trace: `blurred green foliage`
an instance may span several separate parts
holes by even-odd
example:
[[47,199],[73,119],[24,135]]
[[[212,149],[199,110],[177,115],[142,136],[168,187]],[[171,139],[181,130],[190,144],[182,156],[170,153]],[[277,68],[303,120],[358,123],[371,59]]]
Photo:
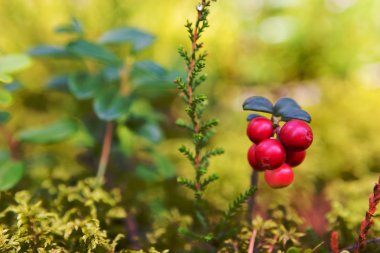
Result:
[[[245,98],[254,95],[262,95],[274,100],[284,95],[295,98],[312,116],[315,140],[303,165],[295,170],[295,185],[282,190],[272,190],[259,183],[258,212],[264,215],[271,204],[281,204],[295,209],[309,226],[317,227],[311,220],[322,220],[321,234],[313,235],[321,240],[329,229],[341,229],[344,246],[353,243],[360,220],[364,217],[368,195],[380,172],[380,138],[378,131],[380,120],[377,115],[380,104],[380,63],[378,10],[380,2],[373,0],[295,0],[225,1],[221,0],[215,5],[210,17],[211,28],[205,38],[205,47],[209,53],[207,69],[209,78],[204,90],[210,97],[211,114],[221,120],[213,145],[224,147],[227,154],[216,159],[210,168],[211,172],[217,172],[220,178],[205,194],[213,206],[226,207],[231,199],[247,188],[251,171],[246,161],[246,152],[250,144],[245,135],[246,113],[242,112],[241,105]],[[182,113],[180,101],[170,96],[149,102],[143,98],[131,107],[137,120],[130,124],[117,126],[118,143],[114,149],[109,170],[112,185],[121,185],[124,203],[129,203],[128,211],[135,215],[141,230],[146,231],[149,242],[165,249],[170,243],[173,248],[189,247],[185,241],[166,239],[176,237],[176,224],[189,224],[193,221],[186,215],[192,207],[190,194],[175,185],[174,174],[191,178],[192,171],[178,154],[176,148],[185,143],[184,133],[173,127],[175,118]],[[186,18],[192,19],[195,2],[169,0],[158,3],[153,0],[106,1],[96,0],[71,1],[17,0],[10,1],[2,0],[0,4],[0,20],[2,35],[0,39],[0,55],[23,53],[39,44],[62,45],[75,38],[71,33],[55,34],[54,28],[61,32],[69,28],[60,26],[75,17],[82,22],[89,40],[95,40],[108,30],[120,27],[138,27],[155,35],[157,39],[153,45],[132,58],[137,61],[150,58],[168,68],[182,72],[183,65],[176,48],[187,41],[183,25]],[[48,80],[57,73],[72,73],[84,66],[65,60],[33,60],[32,65],[23,72],[12,74],[19,82],[5,87],[14,94],[12,102],[6,109],[13,114],[6,128],[13,132],[36,126],[42,126],[68,115],[87,116],[92,112],[91,105],[85,102],[80,104],[73,97],[59,91],[47,90]],[[93,175],[100,151],[103,128],[90,120],[91,132],[82,124],[78,124],[79,130],[70,140],[46,146],[26,145],[22,151],[29,156],[27,175],[17,188],[36,188],[47,177],[67,180]],[[116,55],[127,55],[129,48],[114,48]],[[155,123],[154,130],[141,128],[146,121]],[[143,137],[148,132],[151,136],[150,141]],[[151,141],[157,143],[162,140],[155,149]],[[7,140],[1,139],[4,148]],[[375,225],[375,232],[379,231],[379,226]]]

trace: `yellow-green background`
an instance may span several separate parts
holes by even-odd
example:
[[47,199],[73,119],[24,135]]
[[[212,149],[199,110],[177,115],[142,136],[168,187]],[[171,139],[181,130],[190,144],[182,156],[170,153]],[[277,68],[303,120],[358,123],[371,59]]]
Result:
[[[367,197],[380,173],[380,137],[379,133],[380,79],[380,2],[375,0],[221,0],[213,5],[210,18],[210,29],[204,34],[205,47],[209,53],[207,71],[209,78],[203,89],[210,99],[209,114],[221,118],[221,124],[212,145],[225,147],[226,154],[213,160],[212,170],[218,173],[222,179],[209,188],[207,196],[211,201],[223,207],[237,194],[247,188],[251,171],[246,161],[246,152],[250,144],[245,134],[247,112],[241,111],[241,105],[245,98],[254,95],[266,96],[274,101],[281,96],[293,97],[310,112],[315,139],[304,164],[295,169],[295,181],[292,186],[279,191],[266,188],[261,178],[258,202],[264,207],[276,202],[294,204],[302,200],[301,206],[308,210],[313,194],[322,194],[329,200],[334,200],[333,209],[337,212],[350,211],[342,214],[359,221],[367,205]],[[108,29],[123,26],[135,26],[157,35],[156,43],[142,54],[141,58],[150,57],[169,69],[183,70],[183,63],[177,53],[178,45],[188,45],[184,24],[186,19],[193,19],[196,1],[184,0],[146,0],[142,1],[134,0],[0,0],[0,54],[18,53],[38,44],[63,44],[70,35],[58,35],[53,32],[54,27],[67,22],[72,17],[77,17],[83,24],[88,38],[95,39]],[[14,115],[10,125],[15,129],[47,121],[65,114],[64,108],[69,111],[75,108],[65,108],[67,97],[51,92],[50,101],[57,105],[48,107],[49,114],[28,110],[28,103],[17,97],[11,110]],[[58,69],[60,64],[35,60],[32,67],[17,76],[24,82],[26,91],[37,93],[45,92],[43,88],[51,72]],[[179,156],[176,147],[186,140],[173,138],[162,141],[160,148],[175,164],[178,174],[191,175],[192,171],[184,159]],[[83,149],[67,149],[65,144],[50,147],[62,155],[62,162],[68,166],[80,167],[73,158]],[[180,99],[173,102],[172,115],[184,117]],[[42,147],[32,147],[30,153]]]

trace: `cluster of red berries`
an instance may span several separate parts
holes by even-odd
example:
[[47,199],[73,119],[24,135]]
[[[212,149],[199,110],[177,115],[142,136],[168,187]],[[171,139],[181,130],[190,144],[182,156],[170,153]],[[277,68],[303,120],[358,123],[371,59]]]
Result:
[[[306,154],[306,150],[311,144],[313,140],[312,130],[306,122],[297,119],[293,119],[287,122],[281,127],[275,124],[270,120],[264,117],[255,117],[249,123],[247,129],[247,135],[254,144],[249,148],[248,155],[248,160],[253,169],[260,171],[265,171],[265,180],[270,187],[277,188],[286,187],[292,183],[294,176],[292,168],[301,164],[305,158]],[[276,132],[277,136],[277,139],[273,138]]]

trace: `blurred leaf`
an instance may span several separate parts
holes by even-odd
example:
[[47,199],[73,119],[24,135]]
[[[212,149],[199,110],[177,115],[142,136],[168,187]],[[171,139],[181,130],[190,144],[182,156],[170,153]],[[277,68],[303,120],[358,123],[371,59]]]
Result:
[[247,121],[250,121],[255,118],[260,117],[264,117],[262,115],[256,114],[249,114],[247,117]]
[[11,114],[8,112],[4,111],[0,111],[0,124],[4,124],[8,122],[11,118]]
[[68,43],[66,50],[67,49],[70,52],[80,57],[93,59],[101,62],[108,65],[120,65],[121,63],[120,59],[115,55],[111,52],[105,48],[101,46],[85,40],[81,39]]
[[83,34],[83,28],[81,24],[76,18],[72,18],[70,23],[68,24],[58,26],[55,30],[55,32],[60,33],[75,33],[80,35]]
[[311,116],[305,111],[301,109],[292,109],[294,108],[285,110],[284,111],[281,116],[282,116],[281,119],[283,121],[288,121],[292,119],[297,119],[305,121],[309,123],[311,122]]
[[107,121],[111,121],[116,119],[128,111],[130,104],[130,98],[126,96],[121,96],[119,93],[118,86],[114,86],[108,85],[103,89],[98,92],[95,96],[94,101],[94,109],[98,117],[103,120]]
[[175,170],[173,165],[168,158],[158,153],[154,153],[152,154],[154,163],[157,169],[158,174],[164,179],[175,177]]
[[37,144],[50,144],[59,142],[67,139],[77,132],[78,126],[76,122],[72,120],[63,120],[49,124],[46,126],[27,129],[22,131],[17,134],[17,139],[22,142],[32,143]]
[[22,161],[20,161],[12,160],[8,152],[2,151],[0,153],[0,191],[4,191],[9,189],[16,185],[19,182],[23,175],[25,170],[25,167]]
[[104,79],[108,82],[115,82],[120,80],[120,68],[111,67],[107,67],[107,68],[102,69],[102,75]]
[[139,51],[145,48],[151,44],[154,40],[154,36],[135,28],[119,28],[107,32],[100,37],[98,41],[103,44],[110,44],[131,43],[132,45],[132,50],[135,51]]
[[41,45],[30,49],[28,52],[29,54],[30,55],[34,57],[46,57],[65,58],[72,58],[76,56],[72,54],[72,53],[66,50],[65,48],[57,46],[45,45]]
[[157,143],[161,141],[162,139],[162,133],[161,129],[158,124],[148,122],[140,127],[137,131],[137,134],[150,141],[154,143]]
[[156,173],[158,172],[154,170],[154,168],[142,165],[138,165],[136,169],[136,175],[140,178],[148,182],[153,182],[158,181],[159,177],[160,176]]
[[243,109],[246,110],[258,111],[262,112],[273,113],[273,104],[266,98],[259,96],[252,96],[244,101],[243,105]]
[[10,92],[13,92],[18,90],[22,88],[22,83],[20,81],[14,80],[13,82],[5,84],[4,86],[3,84],[4,89]]
[[283,114],[284,111],[288,109],[301,109],[301,108],[296,101],[291,98],[286,97],[282,97],[284,98],[281,98],[275,103],[274,108],[274,115],[278,116]]
[[6,83],[10,83],[14,80],[13,79],[10,75],[4,73],[0,73],[0,82]]
[[0,106],[8,106],[12,104],[13,100],[12,96],[10,92],[4,89],[0,89]]
[[294,247],[290,247],[286,252],[287,253],[301,253],[301,250],[298,248]]
[[96,91],[100,86],[102,81],[98,76],[90,75],[85,72],[80,72],[82,73],[77,73],[70,76],[68,82],[68,86],[71,92],[76,98],[81,99],[85,99],[90,98],[94,95]]
[[54,76],[47,82],[47,86],[49,89],[53,89],[59,91],[68,92],[68,83],[69,77],[66,75],[56,75],[58,76]]
[[168,74],[166,70],[159,65],[153,62],[149,61],[141,61],[135,63],[132,67],[130,75],[133,88],[134,88],[133,93],[143,96],[152,97],[156,97],[163,93],[167,94],[168,90],[174,88],[173,79]]
[[1,57],[0,58],[0,73],[10,74],[24,69],[30,66],[31,64],[31,60],[27,55],[23,54],[15,54],[13,55],[9,55]]

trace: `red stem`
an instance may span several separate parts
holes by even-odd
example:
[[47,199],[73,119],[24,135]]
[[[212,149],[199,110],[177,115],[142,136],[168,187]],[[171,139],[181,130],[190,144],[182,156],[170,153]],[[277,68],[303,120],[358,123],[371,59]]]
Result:
[[102,151],[97,174],[97,178],[99,181],[103,179],[105,175],[106,170],[108,163],[111,147],[112,142],[113,124],[112,122],[108,122],[106,127],[106,131],[103,144]]

